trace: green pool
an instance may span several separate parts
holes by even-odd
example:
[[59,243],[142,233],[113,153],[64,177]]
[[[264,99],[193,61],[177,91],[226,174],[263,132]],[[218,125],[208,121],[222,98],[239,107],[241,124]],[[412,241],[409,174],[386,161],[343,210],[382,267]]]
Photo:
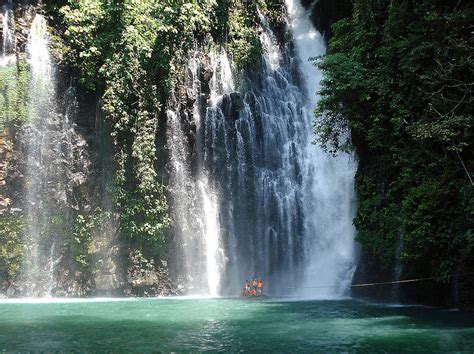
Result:
[[0,350],[13,351],[99,351],[103,350],[120,351],[277,351],[284,352],[303,351],[385,351],[389,352],[438,351],[461,351],[472,352],[474,348],[474,314],[429,308],[390,306],[352,300],[330,301],[283,301],[274,299],[256,300],[226,299],[183,299],[129,299],[51,300],[38,301],[18,300],[3,300],[0,304]]

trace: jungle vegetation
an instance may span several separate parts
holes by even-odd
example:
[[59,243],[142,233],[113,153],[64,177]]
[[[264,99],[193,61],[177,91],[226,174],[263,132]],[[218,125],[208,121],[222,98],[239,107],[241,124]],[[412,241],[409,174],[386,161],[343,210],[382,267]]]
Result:
[[474,183],[473,115],[474,87],[473,29],[474,5],[468,1],[440,1],[432,0],[395,2],[374,0],[353,0],[352,16],[334,23],[328,55],[315,61],[324,74],[319,103],[315,113],[315,129],[318,134],[317,142],[333,153],[355,150],[359,160],[356,182],[358,209],[355,221],[359,239],[365,250],[387,265],[394,264],[397,245],[403,243],[401,258],[405,275],[439,276],[441,280],[448,281],[447,275],[459,272],[468,264],[474,265]]

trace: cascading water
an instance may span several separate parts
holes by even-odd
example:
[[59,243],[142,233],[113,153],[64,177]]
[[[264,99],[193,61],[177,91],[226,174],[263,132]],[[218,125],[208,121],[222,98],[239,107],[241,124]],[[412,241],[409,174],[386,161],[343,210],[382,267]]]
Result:
[[[8,79],[1,83],[2,89],[0,102],[5,109],[0,116],[0,129],[4,118],[9,122],[19,118],[23,121],[16,130],[18,165],[13,165],[21,179],[23,190],[15,199],[21,201],[20,208],[11,208],[25,223],[23,234],[24,251],[22,268],[11,294],[36,297],[40,296],[85,295],[94,290],[101,294],[107,294],[121,287],[124,281],[118,258],[121,251],[116,232],[117,226],[111,211],[113,202],[108,192],[113,170],[111,154],[110,130],[103,124],[104,116],[98,113],[97,135],[92,135],[89,131],[73,123],[89,117],[90,111],[80,111],[73,80],[67,87],[51,54],[49,30],[46,19],[41,14],[30,18],[30,12],[23,18],[18,20],[23,34],[28,34],[26,46],[18,46],[20,74],[15,66],[2,69],[2,76]],[[13,53],[15,44],[15,35],[11,14],[9,10],[2,20],[2,55]],[[90,215],[103,218],[103,222],[82,239],[77,237],[79,225]],[[17,117],[13,117],[15,104],[10,99],[20,92],[26,111],[21,110]],[[100,156],[90,156],[89,142],[99,145]],[[81,258],[79,247],[87,247],[88,259]],[[90,169],[93,162],[99,162],[97,170]],[[96,200],[100,200],[101,204],[92,210]],[[98,183],[88,184],[95,176]],[[99,194],[95,200],[91,195],[95,193]],[[2,161],[0,168],[6,169]],[[29,30],[25,27],[31,22]],[[21,34],[18,39],[23,43]]]
[[[344,155],[333,157],[314,146],[307,141],[307,176],[302,189],[306,191],[305,200],[306,213],[305,228],[307,235],[306,239],[310,241],[306,248],[308,261],[305,278],[302,289],[299,293],[303,295],[328,297],[339,296],[346,292],[350,283],[355,267],[354,260],[355,246],[354,240],[355,230],[352,221],[355,214],[356,201],[354,189],[354,177],[357,167],[354,156]],[[325,50],[324,40],[320,33],[315,30],[310,19],[310,11],[305,11],[297,0],[286,0],[289,18],[289,25],[294,38],[300,64],[300,68],[309,96],[306,102],[307,113],[311,117],[318,98],[314,93],[318,91],[322,73],[314,67],[309,59],[324,54]],[[306,129],[311,129],[311,122],[307,121]]]
[[204,225],[201,225],[203,232],[205,242],[206,258],[206,263],[207,283],[210,297],[218,295],[221,269],[220,258],[220,251],[219,247],[220,241],[220,228],[218,218],[218,214],[216,196],[205,177],[201,177],[199,180],[199,194],[202,199],[203,215]]
[[[27,246],[23,275],[25,294],[29,296],[47,296],[52,295],[55,284],[57,266],[60,261],[63,236],[71,228],[68,207],[78,209],[78,206],[71,205],[70,196],[73,185],[80,183],[85,178],[86,164],[81,164],[83,157],[81,152],[73,153],[73,145],[74,133],[70,119],[76,104],[72,88],[67,89],[64,96],[65,114],[60,114],[58,108],[56,69],[49,50],[49,37],[46,18],[37,14],[32,23],[26,48],[26,53],[31,75],[28,91],[28,99],[27,103],[29,124],[25,126],[22,139],[26,156],[25,195],[27,222],[27,231],[25,242]],[[73,171],[74,164],[79,165],[80,172]],[[75,146],[84,146],[85,142],[74,142]]]
[[[401,260],[400,260],[403,249],[403,231],[401,229],[399,233],[396,251],[395,254],[395,263],[393,271],[393,279],[396,281],[400,280],[402,273],[403,268]],[[393,301],[400,302],[400,283],[395,283],[397,284],[393,284],[391,292],[391,300]]]
[[[205,144],[199,132],[202,131],[201,120],[197,120],[197,128],[198,174],[199,188],[203,206],[204,216],[203,220],[205,231],[204,235],[206,242],[206,258],[208,283],[211,297],[220,294],[220,284],[222,273],[224,269],[225,257],[222,240],[222,227],[219,214],[219,194],[215,184],[210,182],[210,178],[209,171],[206,167],[204,161],[208,156],[209,152],[204,149],[204,155],[202,148]],[[210,58],[213,74],[210,84],[210,95],[209,104],[204,113],[202,100],[197,100],[195,106],[195,116],[206,116],[215,114],[218,103],[223,95],[231,92],[234,88],[234,83],[232,77],[232,71],[227,54],[224,49],[222,49],[211,52]],[[212,145],[215,150],[217,141],[213,140],[215,137],[206,137],[214,141]],[[230,152],[226,151],[227,158],[230,158]]]
[[95,271],[94,281],[97,293],[101,295],[109,295],[115,293],[122,285],[125,281],[125,275],[120,264],[120,255],[122,251],[117,219],[113,217],[114,213],[114,200],[111,192],[112,188],[114,170],[113,151],[113,144],[111,136],[111,128],[109,123],[106,118],[101,101],[96,105],[95,122],[97,142],[97,150],[100,151],[96,159],[97,168],[100,172],[97,181],[97,194],[101,201],[100,208],[111,215],[102,223],[100,230],[94,231],[92,235],[93,242],[92,246],[93,254],[93,262],[96,268]]
[[2,54],[0,58],[0,67],[3,67],[14,64],[15,60],[14,49],[15,38],[14,35],[14,16],[13,11],[6,6],[4,6],[2,16]]
[[[352,223],[354,196],[353,190],[354,160],[348,156],[330,157],[312,143],[312,115],[321,74],[306,60],[324,53],[324,41],[312,26],[308,16],[296,2],[288,1],[290,29],[294,36],[296,50],[290,44],[281,49],[262,15],[261,41],[264,51],[260,70],[242,78],[240,92],[235,92],[231,67],[224,51],[210,56],[208,67],[194,59],[190,62],[188,90],[195,93],[193,111],[180,116],[175,112],[168,112],[168,142],[171,157],[173,208],[185,264],[184,273],[194,279],[201,277],[201,283],[207,278],[209,294],[237,294],[244,279],[251,277],[264,277],[268,294],[295,294],[311,296],[330,297],[343,295],[352,276],[354,241],[354,230]],[[186,135],[184,122],[193,121],[196,127],[195,144]]]
[[[219,199],[215,186],[210,183],[208,171],[203,164],[201,154],[197,158],[196,168],[192,167],[192,153],[189,149],[190,142],[184,131],[183,122],[202,115],[206,115],[205,110],[212,111],[222,94],[233,90],[234,85],[232,78],[230,64],[224,50],[210,53],[210,61],[213,74],[209,84],[209,92],[205,93],[201,92],[201,83],[199,79],[200,63],[203,58],[198,56],[191,58],[189,66],[187,88],[195,94],[192,110],[183,116],[173,111],[168,111],[168,132],[167,137],[170,148],[171,172],[171,191],[173,195],[173,212],[176,223],[179,253],[184,261],[182,267],[182,271],[186,276],[190,292],[198,294],[206,294],[212,296],[218,296],[225,257],[222,247],[222,238],[218,207]],[[199,152],[203,140],[198,136],[196,146]],[[200,122],[198,118],[195,122],[197,131],[201,131]],[[206,108],[202,102],[208,99],[211,105]],[[204,159],[208,153],[204,150]]]
[[52,182],[49,177],[53,171],[50,171],[51,155],[50,141],[45,133],[46,128],[50,121],[55,105],[55,83],[54,70],[48,49],[49,43],[46,20],[40,14],[34,18],[31,28],[26,50],[31,72],[31,81],[29,87],[28,117],[31,123],[31,134],[28,138],[26,144],[27,155],[26,190],[28,229],[28,242],[30,246],[27,252],[27,258],[24,272],[28,295],[33,296],[47,294],[53,286],[54,258],[54,238],[45,237],[45,231],[41,226],[47,224],[50,209],[47,198],[44,194],[44,189]]
[[191,292],[199,294],[217,295],[220,274],[219,263],[219,229],[217,215],[215,195],[210,188],[206,177],[202,175],[196,181],[193,177],[189,168],[189,157],[186,150],[186,138],[181,128],[180,117],[174,112],[168,111],[168,142],[174,145],[171,153],[172,171],[171,189],[174,196],[174,215],[178,225],[177,229],[181,251],[184,261],[182,272],[187,276],[188,285]]

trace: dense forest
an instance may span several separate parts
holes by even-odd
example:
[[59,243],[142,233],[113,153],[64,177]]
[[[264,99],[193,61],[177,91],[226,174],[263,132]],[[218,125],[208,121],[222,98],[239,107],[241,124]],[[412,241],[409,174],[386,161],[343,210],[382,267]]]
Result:
[[[107,273],[119,273],[118,268],[127,267],[129,283],[133,277],[133,267],[151,269],[151,273],[162,273],[159,259],[167,259],[171,222],[167,192],[166,148],[163,133],[167,108],[176,100],[180,100],[185,79],[188,54],[191,49],[209,52],[213,48],[224,46],[239,71],[251,70],[260,62],[261,48],[258,38],[258,11],[262,11],[275,28],[282,28],[284,21],[284,1],[265,0],[254,2],[241,1],[223,2],[213,0],[168,2],[157,0],[133,0],[121,2],[96,0],[88,1],[51,1],[39,5],[34,1],[21,1],[13,10],[19,20],[16,24],[16,66],[1,67],[2,83],[2,101],[3,155],[6,162],[3,166],[2,217],[0,221],[1,240],[0,271],[6,292],[12,282],[21,283],[21,269],[24,264],[25,251],[34,241],[27,237],[29,224],[35,223],[27,213],[25,169],[27,131],[29,120],[26,102],[31,99],[28,95],[29,66],[26,59],[27,33],[36,10],[50,19],[51,50],[58,68],[60,90],[66,90],[71,76],[77,90],[75,122],[85,139],[90,155],[90,171],[84,166],[59,166],[55,173],[64,173],[64,169],[83,170],[82,181],[67,190],[67,204],[62,206],[52,192],[42,196],[45,202],[55,205],[54,213],[48,213],[44,228],[39,233],[44,237],[63,233],[61,266],[77,275],[71,284],[62,286],[64,294],[73,291],[85,296],[99,287],[95,255],[100,247],[111,247],[122,265],[112,265]],[[116,234],[112,244],[93,245],[93,234]],[[66,116],[68,107],[61,107],[54,115]],[[22,293],[20,286],[10,293]],[[111,282],[123,284],[122,280]]]
[[[54,207],[39,235],[62,235],[59,263],[64,279],[56,294],[92,295],[101,289],[128,289],[138,295],[180,293],[179,289],[149,281],[153,276],[169,283],[175,275],[169,273],[173,221],[170,212],[169,173],[166,163],[169,153],[164,134],[168,109],[173,105],[189,111],[192,104],[186,92],[186,73],[190,51],[210,52],[217,47],[225,47],[240,81],[260,70],[263,47],[260,40],[262,16],[267,19],[281,47],[288,46],[284,0],[229,1],[95,0],[78,1],[50,0],[38,5],[30,1],[21,2],[14,9],[17,18],[16,65],[0,67],[0,123],[2,127],[0,178],[0,279],[3,292],[13,296],[21,295],[21,274],[25,253],[32,241],[26,237],[28,224],[25,172],[28,163],[25,141],[36,133],[28,125],[27,89],[30,72],[24,55],[27,38],[20,35],[31,24],[33,11],[40,12],[48,19],[51,47],[62,94],[73,83],[77,98],[75,122],[82,138],[72,136],[72,147],[87,146],[69,162],[75,183],[67,186],[63,203],[53,192],[41,197]],[[324,75],[321,85],[320,98],[314,114],[315,143],[334,155],[354,153],[359,161],[356,177],[357,211],[354,221],[361,250],[353,282],[381,281],[416,278],[434,278],[427,282],[397,288],[401,300],[467,307],[474,304],[474,279],[463,275],[474,271],[474,211],[473,88],[474,84],[473,31],[474,5],[468,0],[444,1],[431,0],[413,1],[360,0],[335,2],[320,0],[302,2],[314,12],[313,21],[327,39],[328,53],[312,60]],[[97,255],[101,248],[108,247],[118,254],[119,262],[106,271],[99,269]],[[391,298],[394,286],[354,291],[354,295]],[[108,244],[96,244],[93,234],[115,234]],[[57,117],[68,115],[66,98],[62,107],[57,109]],[[114,273],[115,281],[105,280],[104,273]],[[189,126],[190,141],[196,128]]]
[[[450,275],[472,272],[474,268],[474,236],[473,232],[474,194],[472,173],[474,169],[473,150],[473,88],[474,82],[472,22],[474,7],[470,1],[405,1],[397,3],[386,1],[353,1],[352,15],[333,24],[328,55],[315,61],[325,74],[315,120],[318,142],[331,152],[355,150],[359,158],[359,167],[356,178],[358,210],[354,221],[358,231],[357,238],[365,250],[361,261],[372,275],[360,274],[359,279],[381,280],[388,273],[377,269],[391,269],[399,259],[402,278],[436,277],[436,282],[449,284],[461,282],[461,301],[473,301],[473,280]],[[424,284],[417,288],[419,294],[411,294],[411,298],[430,298],[423,291],[433,288]]]

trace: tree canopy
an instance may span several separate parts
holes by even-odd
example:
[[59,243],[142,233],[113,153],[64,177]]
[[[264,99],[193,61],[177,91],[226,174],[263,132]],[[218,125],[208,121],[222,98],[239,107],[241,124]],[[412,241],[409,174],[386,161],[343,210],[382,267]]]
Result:
[[444,276],[452,273],[474,255],[474,233],[473,229],[474,201],[472,174],[474,170],[473,151],[473,114],[472,110],[474,77],[472,22],[474,7],[470,1],[409,1],[393,2],[374,0],[354,0],[352,17],[337,22],[333,28],[334,36],[330,41],[329,54],[315,63],[325,72],[316,113],[315,126],[320,144],[334,153],[355,149],[359,158],[359,168],[356,179],[359,206],[355,222],[358,229],[358,239],[367,250],[389,265],[394,260],[398,240],[403,239],[403,251],[401,257],[407,273],[419,273]]

